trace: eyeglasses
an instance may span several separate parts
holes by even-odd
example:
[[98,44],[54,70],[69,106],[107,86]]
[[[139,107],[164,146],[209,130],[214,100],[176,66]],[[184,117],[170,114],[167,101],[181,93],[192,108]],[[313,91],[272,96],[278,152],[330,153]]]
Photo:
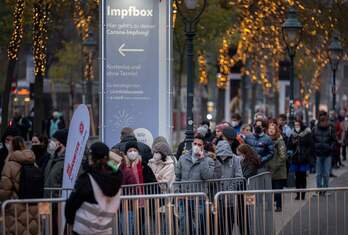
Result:
[[193,143],[194,146],[197,146],[202,147],[203,145],[199,143]]

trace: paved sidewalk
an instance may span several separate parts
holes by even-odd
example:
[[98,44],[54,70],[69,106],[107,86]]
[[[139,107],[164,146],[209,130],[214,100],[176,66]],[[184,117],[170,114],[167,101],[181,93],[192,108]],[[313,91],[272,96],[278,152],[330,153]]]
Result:
[[[311,224],[310,220],[314,218],[307,218],[311,213],[316,215],[318,213],[312,212],[315,208],[313,207],[313,203],[320,205],[321,201],[313,200],[313,195],[306,195],[306,200],[295,200],[296,194],[285,194],[283,197],[283,208],[282,212],[274,213],[274,226],[276,234],[303,234],[312,234],[307,232],[299,231],[300,227],[304,230],[304,223]],[[334,173],[338,178],[330,178],[329,186],[334,187],[341,187],[348,186],[348,161],[343,162],[346,166],[338,169],[334,169]],[[310,174],[307,179],[307,188],[316,188],[316,174]],[[313,230],[313,234],[318,234],[318,229],[315,233]],[[310,213],[308,207],[308,203],[310,208]],[[325,196],[324,199],[329,200]],[[340,198],[339,198],[339,200],[345,200]],[[337,195],[335,195],[335,196],[337,200]]]

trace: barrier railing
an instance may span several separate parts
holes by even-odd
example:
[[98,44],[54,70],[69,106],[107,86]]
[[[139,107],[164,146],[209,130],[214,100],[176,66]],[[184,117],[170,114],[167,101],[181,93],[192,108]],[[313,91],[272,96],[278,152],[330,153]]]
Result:
[[[120,207],[114,218],[112,230],[112,235],[125,234],[208,234],[221,235],[225,234],[242,235],[265,235],[280,234],[284,235],[315,234],[324,234],[335,235],[348,234],[348,196],[348,187],[341,188],[305,189],[230,191],[218,192],[211,203],[206,193],[189,193],[122,196]],[[23,234],[30,229],[31,234],[38,234],[51,235],[56,231],[58,224],[57,220],[59,212],[58,208],[65,199],[36,199],[34,200],[6,200],[2,205],[3,234]],[[271,207],[272,221],[268,220],[266,215],[268,206]],[[270,206],[266,199],[269,195],[272,199]],[[278,199],[276,195],[282,196]]]
[[53,234],[53,231],[58,231],[59,211],[60,205],[66,200],[59,198],[61,199],[39,199],[17,200],[8,200],[2,203],[1,213],[2,221],[2,235],[9,234]]
[[[347,195],[348,191],[348,187],[337,188],[290,190],[258,190],[239,192],[220,192],[216,194],[214,202],[214,224],[220,223],[214,229],[214,234],[235,234],[250,235],[291,234],[295,235],[300,234],[327,234],[333,235],[348,234],[347,226],[348,216],[347,218],[348,204]],[[294,194],[301,195],[305,195],[304,200],[296,200],[302,197],[295,197]],[[267,200],[268,196],[272,199],[271,204]],[[271,213],[271,217],[267,217],[267,213]],[[233,202],[232,206],[228,203]],[[276,195],[280,195],[279,199]]]
[[[228,178],[226,179],[218,179],[203,181],[185,181],[175,182],[170,185],[166,182],[148,183],[144,184],[124,185],[122,187],[122,195],[151,195],[155,194],[178,193],[193,193],[204,192],[212,199],[215,194],[220,191],[224,191],[245,190],[245,178]],[[45,198],[56,198],[64,196],[64,192],[70,192],[74,189],[60,188],[45,188]]]
[[172,194],[150,195],[122,196],[119,210],[115,218],[115,225],[113,230],[115,235],[122,234],[184,234],[209,234],[211,224],[209,220],[209,210],[210,208],[207,196],[203,193],[188,193],[184,194]]

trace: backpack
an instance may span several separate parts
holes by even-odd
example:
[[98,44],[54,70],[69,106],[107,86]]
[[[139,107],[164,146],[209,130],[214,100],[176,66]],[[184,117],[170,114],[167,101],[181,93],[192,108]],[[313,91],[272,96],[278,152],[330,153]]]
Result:
[[35,164],[22,164],[20,175],[20,179],[19,190],[18,195],[19,199],[28,199],[43,198],[44,188],[44,175],[42,170],[34,165]]

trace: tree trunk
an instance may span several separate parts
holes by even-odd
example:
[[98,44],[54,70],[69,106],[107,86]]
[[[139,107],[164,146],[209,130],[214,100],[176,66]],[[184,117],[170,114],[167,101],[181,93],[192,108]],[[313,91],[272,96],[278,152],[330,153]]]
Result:
[[35,76],[34,91],[34,114],[35,116],[33,126],[34,133],[43,133],[43,125],[45,117],[44,116],[43,89],[43,77],[41,71]]
[[2,112],[1,116],[2,120],[1,125],[1,136],[3,135],[7,128],[8,120],[9,109],[10,97],[11,88],[12,80],[15,69],[16,63],[18,61],[11,59],[9,59],[8,64],[7,74],[6,79],[4,85],[4,90],[2,96]]

